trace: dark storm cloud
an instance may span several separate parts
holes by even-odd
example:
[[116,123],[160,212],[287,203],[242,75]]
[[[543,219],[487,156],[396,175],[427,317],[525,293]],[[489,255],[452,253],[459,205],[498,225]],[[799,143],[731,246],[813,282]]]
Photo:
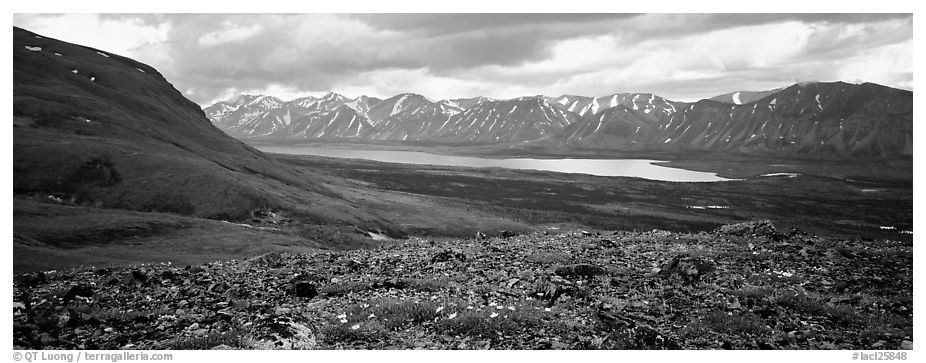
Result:
[[540,14],[354,14],[350,16],[380,29],[411,31],[429,36],[519,26],[541,29],[547,27],[568,24],[592,24],[630,18],[639,14],[552,14],[542,13]]
[[[204,104],[232,90],[265,89],[273,85],[309,92],[323,92],[355,81],[351,86],[362,88],[365,81],[369,89],[422,92],[427,90],[397,89],[410,82],[393,82],[377,74],[396,72],[403,77],[435,77],[432,85],[452,80],[476,90],[504,88],[545,89],[562,86],[556,93],[603,94],[626,90],[663,91],[679,95],[750,84],[756,87],[805,77],[822,78],[839,75],[836,70],[843,61],[866,56],[886,46],[905,44],[912,39],[912,14],[100,14],[99,22],[127,22],[143,27],[168,29],[166,39],[141,40],[131,54],[159,69],[193,100]],[[712,38],[716,33],[768,25],[771,33],[784,23],[801,24],[808,36],[784,58],[788,64],[758,64],[754,59],[729,52],[703,52],[682,39]],[[653,57],[655,53],[664,54],[655,59],[668,74],[678,71],[705,75],[689,79],[632,80],[639,59]],[[629,74],[616,83],[610,83],[585,75],[585,86],[574,79],[593,72]],[[572,40],[613,39],[609,42],[587,41],[582,48],[571,49],[565,61],[558,47]],[[20,19],[36,25],[45,21],[50,27],[60,20],[55,13]],[[896,77],[913,79],[908,69],[901,70]],[[660,62],[665,58],[678,58],[679,62]],[[608,58],[607,65],[595,62],[598,58]],[[724,42],[712,46],[729,49]],[[537,66],[550,61],[551,66]]]

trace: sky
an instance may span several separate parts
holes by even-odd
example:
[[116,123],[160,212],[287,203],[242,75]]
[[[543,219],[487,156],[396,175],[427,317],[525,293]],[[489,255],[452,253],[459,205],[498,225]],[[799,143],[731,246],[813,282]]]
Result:
[[13,14],[14,25],[43,35],[104,50],[139,60],[158,69],[183,95],[204,106],[242,94],[272,95],[287,100],[334,91],[349,97],[364,95],[385,98],[408,91],[436,99],[483,96],[502,99],[541,94],[550,96],[569,95],[603,96],[621,92],[651,92],[676,101],[692,101],[734,91],[772,89],[806,81],[872,82],[912,91],[913,83],[913,16],[909,14],[92,14]]

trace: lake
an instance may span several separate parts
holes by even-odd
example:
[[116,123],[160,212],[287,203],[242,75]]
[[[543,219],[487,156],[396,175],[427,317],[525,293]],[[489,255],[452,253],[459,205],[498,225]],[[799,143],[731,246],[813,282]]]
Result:
[[549,171],[564,173],[575,173],[604,176],[636,177],[653,180],[679,182],[712,182],[733,180],[720,177],[714,173],[695,171],[666,167],[655,164],[659,160],[633,159],[575,159],[571,158],[555,159],[513,158],[503,159],[432,154],[418,151],[372,150],[340,148],[304,145],[253,145],[258,149],[265,152],[298,155],[309,155],[340,158],[362,159],[383,162],[426,165],[473,167],[493,167],[513,169]]

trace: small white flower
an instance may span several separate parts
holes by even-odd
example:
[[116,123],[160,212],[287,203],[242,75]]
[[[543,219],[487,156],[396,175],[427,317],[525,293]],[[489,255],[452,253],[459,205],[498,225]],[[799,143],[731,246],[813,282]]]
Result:
[[342,324],[346,324],[348,322],[347,319],[340,319],[340,321]]
[[441,306],[437,308],[435,312],[438,313],[440,313],[444,308],[444,306]]
[[448,318],[449,319],[454,319],[457,315],[457,313],[453,313],[449,315]]
[[346,313],[342,313],[336,316],[338,317],[336,318],[341,319],[346,319],[347,316]]
[[489,306],[496,306],[496,303],[495,302],[491,302],[490,301]]
[[500,315],[496,312],[493,312],[490,316],[490,318],[494,318]]
[[546,312],[550,312],[553,310],[550,308],[545,308],[544,311]]
[[508,310],[513,311],[517,310],[516,309],[515,306],[510,306],[509,305]]
[[352,328],[350,329],[354,330],[358,330],[360,328],[360,324],[356,324],[350,327]]
[[473,306],[467,306],[466,309],[469,310],[473,310]]
[[371,319],[375,317],[375,315],[376,314],[372,313],[368,316],[368,319]]

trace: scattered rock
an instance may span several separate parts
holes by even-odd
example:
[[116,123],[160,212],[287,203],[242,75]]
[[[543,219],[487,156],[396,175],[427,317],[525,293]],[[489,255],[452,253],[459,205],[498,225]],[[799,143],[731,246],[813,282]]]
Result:
[[734,236],[746,237],[749,236],[776,238],[777,234],[776,229],[770,220],[760,220],[727,225],[722,226],[718,228],[717,232],[723,234]]
[[[24,288],[18,274],[13,296],[13,345],[33,349],[110,349],[165,349],[165,342],[186,341],[205,347],[279,349],[304,348],[341,349],[414,349],[416,342],[423,349],[654,349],[715,349],[725,345],[733,349],[872,349],[872,343],[882,339],[880,349],[912,348],[912,246],[902,243],[807,236],[771,243],[768,238],[749,235],[737,239],[721,233],[625,232],[600,236],[571,229],[545,235],[542,231],[517,238],[482,241],[471,239],[412,239],[371,249],[282,254],[279,267],[260,266],[253,260],[228,260],[182,269],[166,265],[116,267],[103,273],[91,268],[47,273],[47,282]],[[864,339],[860,333],[871,327],[843,323],[829,311],[861,314],[892,314],[890,334]],[[380,305],[393,299],[431,306],[408,311],[424,320],[393,326],[395,312]],[[447,331],[443,325],[476,323],[480,333]],[[351,293],[319,295],[317,288]],[[803,299],[784,294],[812,290]],[[840,250],[854,255],[852,262],[838,256]],[[539,319],[518,327],[518,318]],[[801,278],[781,279],[781,270]],[[492,324],[479,328],[480,315]],[[848,292],[838,292],[838,283],[846,283]],[[787,243],[807,250],[779,248]],[[115,277],[114,286],[104,285]]]
[[597,244],[603,248],[614,248],[618,247],[618,244],[614,241],[607,239],[601,239]]
[[250,260],[253,264],[261,266],[276,267],[282,266],[283,262],[283,255],[279,252],[275,251],[273,252],[267,253],[253,258]]
[[21,275],[16,279],[16,281],[20,287],[33,287],[46,284],[49,282],[46,276],[43,272],[35,272],[37,273],[32,273]]
[[555,274],[560,276],[569,278],[574,277],[579,277],[588,278],[599,275],[605,274],[607,272],[602,268],[589,264],[576,264],[574,265],[569,265],[560,267],[555,270]]
[[913,342],[908,340],[903,340],[901,343],[901,350],[913,350]]

